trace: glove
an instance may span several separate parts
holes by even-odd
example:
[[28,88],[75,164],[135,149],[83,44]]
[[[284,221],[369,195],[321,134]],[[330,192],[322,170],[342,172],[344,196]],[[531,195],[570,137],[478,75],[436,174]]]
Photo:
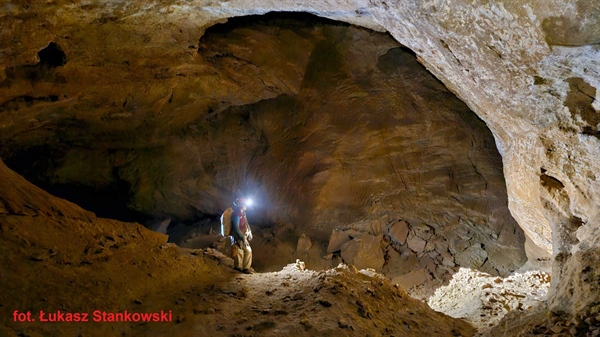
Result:
[[253,236],[251,231],[249,231],[247,237],[249,241],[252,241],[253,240]]

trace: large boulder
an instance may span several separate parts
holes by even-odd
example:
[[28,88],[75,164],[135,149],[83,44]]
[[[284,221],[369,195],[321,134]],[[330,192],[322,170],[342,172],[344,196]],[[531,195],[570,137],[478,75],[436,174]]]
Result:
[[408,235],[407,243],[408,247],[413,251],[418,254],[422,254],[425,250],[425,249],[427,242],[421,238],[412,233]]
[[407,223],[404,221],[401,221],[394,223],[389,230],[389,235],[393,241],[394,240],[397,244],[403,245],[406,241],[408,235],[409,229]]
[[358,239],[354,239],[344,244],[341,249],[341,255],[345,263],[352,264],[359,269],[372,268],[378,271],[381,270],[385,262],[384,253],[385,242],[382,235],[375,236],[369,234],[365,234]]
[[351,240],[351,238],[344,230],[334,229],[331,234],[328,245],[327,249],[327,253],[332,253],[341,250],[342,246],[346,243]]
[[310,237],[303,233],[303,235],[302,233],[298,239],[298,241],[296,251],[299,254],[304,254],[308,253],[313,244],[313,243]]

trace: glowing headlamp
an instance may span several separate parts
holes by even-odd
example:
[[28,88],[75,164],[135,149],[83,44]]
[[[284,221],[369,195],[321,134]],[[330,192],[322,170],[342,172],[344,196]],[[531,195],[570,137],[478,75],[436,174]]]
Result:
[[246,206],[252,206],[253,202],[253,200],[251,199],[246,199]]

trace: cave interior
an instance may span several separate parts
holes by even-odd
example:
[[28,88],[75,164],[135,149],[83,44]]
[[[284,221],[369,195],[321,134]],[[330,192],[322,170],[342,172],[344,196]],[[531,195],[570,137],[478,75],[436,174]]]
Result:
[[[483,81],[489,73],[516,59],[525,67],[534,62],[503,54],[513,42],[497,46],[485,41],[487,60],[474,57],[480,45],[456,47],[458,42],[429,31],[436,46],[427,50],[404,35],[391,16],[381,14],[387,4],[371,2],[370,14],[379,20],[363,22],[362,10],[336,21],[328,11],[275,11],[191,15],[182,4],[143,10],[136,6],[107,8],[81,4],[72,12],[58,0],[56,15],[43,6],[7,5],[0,20],[7,23],[2,38],[13,45],[3,57],[0,81],[0,257],[0,311],[6,336],[87,335],[212,335],[216,336],[411,335],[469,336],[600,335],[598,193],[598,149],[600,121],[596,96],[600,75],[597,70],[582,70],[586,75],[574,76],[581,65],[564,64],[561,52],[598,66],[597,49],[581,26],[568,48],[533,56],[539,68],[525,99],[511,88]],[[220,235],[220,216],[236,198],[252,198],[255,204],[246,211],[254,236],[251,243],[256,274],[246,275],[234,271],[230,242]],[[547,35],[539,45],[569,45],[553,20],[545,19],[539,28]],[[112,320],[111,312],[160,312],[152,323]],[[464,83],[431,59],[436,50],[461,69]],[[458,26],[435,21],[444,31],[474,35]],[[551,79],[548,74],[561,66],[571,69]],[[22,33],[42,28],[37,36]],[[59,311],[72,315],[61,321]],[[156,19],[164,9],[167,20]],[[86,312],[90,318],[77,326]]]

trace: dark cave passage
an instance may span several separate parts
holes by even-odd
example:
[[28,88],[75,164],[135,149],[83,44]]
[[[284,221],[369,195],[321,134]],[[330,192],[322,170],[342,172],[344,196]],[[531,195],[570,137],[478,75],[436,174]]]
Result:
[[78,184],[77,182],[63,183],[53,180],[49,174],[60,167],[60,160],[64,158],[65,148],[64,144],[57,147],[52,146],[51,143],[40,146],[32,146],[24,148],[5,160],[6,165],[15,171],[20,173],[28,180],[56,197],[71,201],[86,210],[93,212],[99,217],[107,218],[127,222],[138,222],[144,224],[149,220],[148,215],[132,209],[128,206],[131,195],[131,184],[118,178],[118,169],[114,168],[111,173],[112,179],[101,186],[94,186],[90,184]]
[[60,46],[54,42],[50,42],[48,46],[38,52],[38,56],[40,60],[40,64],[52,68],[66,65],[67,60],[66,56],[64,52]]
[[144,224],[148,221],[148,216],[144,214],[131,209],[127,206],[130,196],[130,187],[128,183],[121,181],[117,181],[112,185],[99,189],[90,188],[85,186],[78,186],[74,184],[54,184],[45,186],[43,185],[38,186],[57,197],[72,201],[81,207],[94,213],[99,217],[113,219],[125,222],[136,222]]

